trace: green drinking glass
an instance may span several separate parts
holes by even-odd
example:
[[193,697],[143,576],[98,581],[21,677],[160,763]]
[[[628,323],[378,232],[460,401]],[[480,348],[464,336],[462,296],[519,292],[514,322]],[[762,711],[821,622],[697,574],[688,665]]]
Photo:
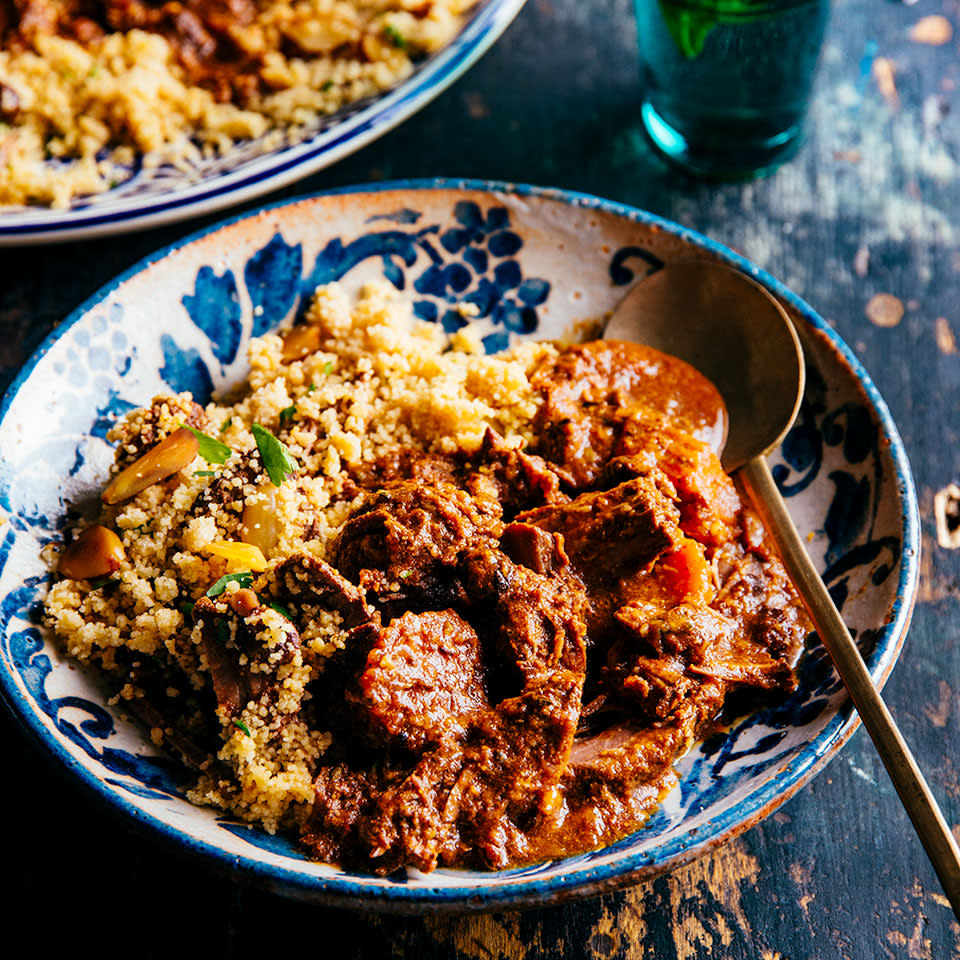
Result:
[[640,56],[646,84],[641,114],[644,128],[656,148],[670,160],[696,175],[719,180],[747,179],[769,173],[795,153],[803,139],[804,125],[819,54],[829,15],[829,0],[635,0]]

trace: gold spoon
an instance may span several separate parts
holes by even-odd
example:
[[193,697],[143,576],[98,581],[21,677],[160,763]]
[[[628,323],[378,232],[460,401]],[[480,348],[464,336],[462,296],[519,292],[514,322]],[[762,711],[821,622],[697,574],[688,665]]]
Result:
[[873,683],[859,651],[803,545],[765,459],[784,439],[799,410],[806,379],[803,351],[791,321],[779,303],[754,281],[730,267],[704,260],[670,264],[638,283],[617,307],[604,330],[604,338],[643,343],[683,359],[713,381],[726,402],[729,420],[727,440],[721,458],[725,470],[738,473],[769,533],[850,696],[879,753],[958,919],[960,915],[960,849],[894,720]]

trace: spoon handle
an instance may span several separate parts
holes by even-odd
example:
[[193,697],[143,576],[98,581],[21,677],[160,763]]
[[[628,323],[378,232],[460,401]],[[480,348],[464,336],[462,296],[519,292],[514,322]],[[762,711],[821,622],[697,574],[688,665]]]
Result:
[[956,916],[960,920],[960,850],[911,752],[873,682],[860,653],[798,535],[764,457],[754,457],[743,465],[739,473],[755,506],[777,547],[786,570],[795,584],[821,639],[846,687],[863,723],[871,737],[933,866]]

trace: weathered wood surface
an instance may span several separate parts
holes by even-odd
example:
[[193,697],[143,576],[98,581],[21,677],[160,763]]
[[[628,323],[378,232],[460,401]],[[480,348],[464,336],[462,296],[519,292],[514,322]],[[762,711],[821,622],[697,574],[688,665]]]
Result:
[[[878,384],[903,434],[920,490],[925,548],[921,594],[904,654],[887,687],[887,698],[952,824],[960,824],[960,554],[937,544],[934,494],[960,479],[960,175],[960,2],[925,0],[910,6],[888,0],[839,0],[828,36],[809,142],[797,159],[769,180],[743,186],[706,187],[667,169],[649,153],[638,127],[639,82],[629,0],[531,0],[512,28],[479,65],[424,112],[365,151],[286,193],[390,177],[445,175],[511,179],[574,188],[633,203],[696,228],[740,250],[787,282],[826,316],[855,350]],[[320,956],[517,958],[594,956],[654,960],[863,960],[960,958],[960,931],[868,741],[861,731],[821,775],[771,818],[706,858],[631,890],[578,904],[520,913],[452,919],[380,918],[294,903],[232,884],[132,833],[46,765],[5,716],[0,725],[8,761],[2,789],[4,941],[16,948],[23,932],[49,956],[66,947],[132,956],[281,955],[294,949]],[[114,274],[203,221],[104,241],[0,252],[0,385],[4,385],[54,324]],[[59,902],[60,920],[40,921],[38,907]]]

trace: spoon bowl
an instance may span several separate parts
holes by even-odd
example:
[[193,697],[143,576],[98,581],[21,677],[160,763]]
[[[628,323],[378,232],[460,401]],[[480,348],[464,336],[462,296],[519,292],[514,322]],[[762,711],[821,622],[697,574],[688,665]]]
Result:
[[731,473],[755,456],[768,454],[780,444],[797,416],[804,391],[805,365],[800,341],[784,309],[767,291],[738,271],[712,261],[686,261],[668,265],[634,286],[615,311],[604,330],[604,338],[644,343],[688,362],[714,383],[725,401],[729,420],[728,435],[721,457],[724,469]]

